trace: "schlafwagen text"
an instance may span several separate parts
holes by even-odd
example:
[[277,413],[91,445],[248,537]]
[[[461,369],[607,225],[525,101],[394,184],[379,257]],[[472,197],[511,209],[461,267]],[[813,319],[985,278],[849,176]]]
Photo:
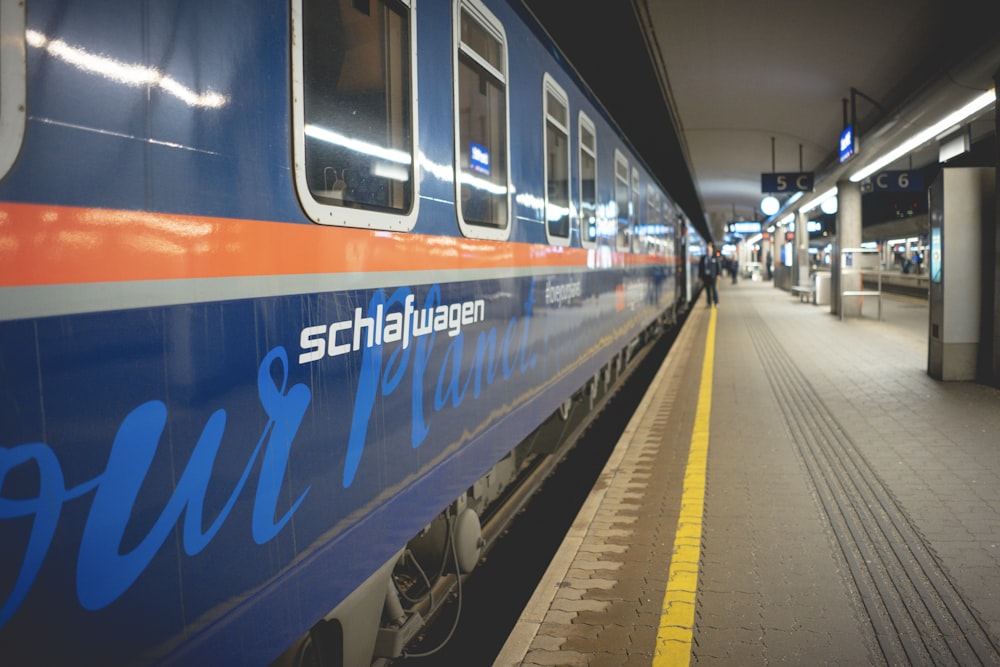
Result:
[[327,354],[332,357],[359,350],[364,342],[366,348],[401,341],[404,349],[409,348],[410,339],[447,330],[450,337],[456,337],[463,327],[483,320],[485,315],[485,302],[480,299],[414,310],[414,294],[409,294],[405,299],[402,312],[385,312],[383,304],[378,304],[372,317],[364,317],[362,308],[356,307],[353,318],[326,325],[309,326],[301,330],[300,345],[303,351],[299,356],[299,364],[305,364],[320,360]]

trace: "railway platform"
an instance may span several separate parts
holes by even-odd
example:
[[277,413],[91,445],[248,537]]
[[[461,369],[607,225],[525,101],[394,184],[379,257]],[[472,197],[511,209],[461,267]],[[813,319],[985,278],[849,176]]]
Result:
[[979,384],[938,382],[927,375],[927,302],[888,296],[879,322],[874,303],[864,305],[861,318],[838,319],[826,307],[806,304],[765,282],[723,283],[718,310],[697,304],[497,660],[494,667],[549,665],[625,666],[650,665],[997,665],[1000,655],[1000,391]]

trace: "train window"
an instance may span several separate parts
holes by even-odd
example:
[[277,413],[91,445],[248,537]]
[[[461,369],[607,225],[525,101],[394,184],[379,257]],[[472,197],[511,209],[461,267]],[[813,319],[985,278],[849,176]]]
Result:
[[596,245],[597,231],[596,146],[596,130],[593,121],[581,111],[579,117],[579,194],[581,242],[586,248]]
[[311,218],[319,223],[399,231],[411,230],[416,218],[417,199],[414,160],[416,109],[413,98],[416,77],[412,51],[414,23],[407,0],[300,0],[293,4],[294,49],[293,66],[296,183],[302,205]]
[[0,0],[0,177],[7,172],[16,158],[23,140],[25,120],[26,78],[25,67],[25,17],[24,2],[16,0]]
[[630,171],[628,160],[621,152],[615,149],[615,200],[617,212],[617,224],[616,247],[620,250],[628,250],[630,246],[632,210],[629,175]]
[[456,161],[458,176],[456,184],[460,227],[466,236],[491,239],[507,239],[510,233],[510,191],[508,161],[508,123],[507,54],[505,33],[498,19],[477,0],[460,0],[456,5],[456,74],[455,115],[457,122]]
[[570,213],[569,190],[570,152],[569,154],[568,98],[564,90],[546,74],[543,83],[543,90],[545,126],[545,216],[547,237],[550,243],[561,245],[568,245],[570,241]]

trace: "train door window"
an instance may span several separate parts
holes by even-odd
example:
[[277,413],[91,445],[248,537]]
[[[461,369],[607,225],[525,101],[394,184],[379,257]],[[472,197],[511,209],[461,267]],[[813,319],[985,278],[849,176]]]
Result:
[[632,210],[634,216],[632,234],[626,244],[625,248],[634,252],[638,251],[635,245],[634,227],[639,214],[641,201],[640,180],[638,169],[633,167],[631,174]]
[[593,247],[596,243],[597,231],[596,144],[596,130],[593,121],[581,111],[579,117],[579,211],[581,243],[585,247]]
[[617,214],[617,223],[616,246],[617,250],[628,250],[630,244],[632,212],[629,173],[630,169],[627,158],[616,148],[615,153],[615,199]]
[[659,237],[660,247],[657,254],[672,260],[675,256],[673,239],[674,235],[673,223],[675,216],[673,204],[668,200],[664,202],[663,213],[662,233]]
[[293,5],[293,43],[294,133],[296,185],[305,212],[318,223],[407,232],[414,225],[418,198],[415,171],[416,120],[413,18],[409,0],[297,0]]
[[643,253],[650,254],[656,254],[657,250],[657,243],[656,236],[660,227],[661,219],[661,207],[659,194],[652,182],[647,185],[647,213],[645,223],[641,228],[643,233],[637,234],[638,240],[638,245],[637,250]]
[[507,239],[510,233],[510,190],[508,160],[508,105],[506,36],[499,21],[479,0],[461,0],[456,4],[455,115],[457,122],[456,161],[458,176],[456,185],[460,228],[466,236],[491,239]]
[[25,2],[17,0],[0,0],[0,177],[7,173],[17,156],[23,140],[25,120],[26,79],[25,62]]
[[570,212],[569,189],[570,156],[569,149],[569,119],[568,98],[564,90],[546,74],[543,81],[543,90],[545,126],[545,152],[544,156],[545,186],[545,214],[547,238],[550,243],[560,245],[570,245]]

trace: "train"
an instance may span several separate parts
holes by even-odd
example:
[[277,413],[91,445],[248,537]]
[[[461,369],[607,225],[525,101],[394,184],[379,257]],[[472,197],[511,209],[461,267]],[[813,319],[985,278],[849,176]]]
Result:
[[455,585],[471,573],[500,533],[490,522],[531,494],[525,479],[542,479],[642,348],[685,313],[699,288],[695,266],[706,242],[520,0],[337,0],[152,2],[147,0],[0,0],[0,663],[7,665],[387,665],[400,658]]

